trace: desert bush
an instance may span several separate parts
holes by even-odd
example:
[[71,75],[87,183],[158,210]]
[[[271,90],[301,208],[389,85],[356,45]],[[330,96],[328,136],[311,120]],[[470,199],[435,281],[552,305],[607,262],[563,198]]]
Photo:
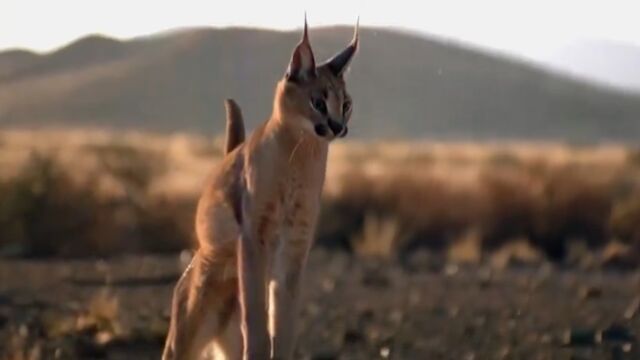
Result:
[[55,155],[43,155],[35,153],[17,176],[0,184],[0,255],[41,257],[46,256],[103,256],[126,252],[172,251],[189,246],[190,233],[184,224],[189,218],[183,204],[172,204],[142,197],[136,198],[137,201],[104,199],[96,191],[96,178],[92,177],[82,182],[73,181],[68,173],[56,162]]
[[141,192],[146,191],[152,180],[164,173],[166,170],[166,163],[165,159],[161,154],[150,151],[145,151],[130,144],[111,143],[103,145],[87,145],[86,150],[93,152],[105,171],[114,177],[127,187],[127,190],[135,192],[137,196]]
[[479,189],[483,192],[482,205],[483,212],[478,225],[483,235],[482,243],[486,248],[493,249],[500,247],[507,241],[514,238],[528,238],[534,233],[538,223],[538,219],[544,199],[540,195],[538,179],[520,171],[514,171],[506,172],[493,168],[484,171],[479,178]]
[[120,200],[120,205],[128,215],[132,229],[134,240],[130,245],[129,252],[158,252],[177,251],[190,245],[193,212],[195,208],[191,201],[185,201],[177,199],[155,198],[148,195],[147,191],[152,181],[161,176],[167,171],[167,163],[165,154],[141,149],[129,144],[111,144],[90,147],[95,153],[105,172],[116,179],[121,186],[125,189],[126,197]]
[[443,250],[450,240],[457,237],[473,224],[478,211],[473,194],[465,190],[453,187],[434,177],[421,177],[405,172],[398,172],[379,177],[369,177],[357,171],[353,171],[342,178],[342,192],[335,198],[329,200],[320,222],[319,244],[330,246],[337,246],[354,250],[353,240],[358,238],[368,224],[366,219],[393,219],[400,235],[394,242],[398,248],[394,251],[402,256],[418,248],[423,247],[439,250]]
[[118,297],[112,293],[111,289],[105,288],[93,296],[88,303],[86,311],[78,316],[76,323],[76,330],[81,331],[88,329],[96,330],[97,335],[101,334],[107,334],[111,336],[116,336],[121,334],[123,330],[119,320],[120,303]]
[[184,200],[160,198],[147,198],[144,207],[138,209],[138,248],[136,252],[173,252],[192,247],[195,245],[194,229],[194,218],[196,206],[195,201],[188,199]]
[[[359,245],[353,242],[367,233],[367,248],[376,248],[374,232],[382,230],[371,231],[370,219],[394,219],[401,237],[393,242],[397,248],[392,251],[404,256],[422,247],[437,251],[446,249],[466,234],[474,233],[485,252],[500,248],[514,239],[526,239],[534,248],[559,261],[565,256],[568,242],[580,241],[591,249],[602,246],[614,235],[626,241],[636,241],[638,217],[635,200],[617,204],[620,194],[625,194],[637,187],[637,180],[629,181],[630,172],[606,170],[612,174],[593,173],[594,166],[554,165],[540,161],[529,163],[508,161],[508,167],[500,161],[497,165],[490,157],[488,162],[481,165],[477,179],[471,181],[472,186],[461,186],[456,180],[439,177],[428,171],[413,171],[395,166],[392,171],[368,174],[355,167],[340,179],[341,184],[339,193],[328,199],[320,222],[319,241],[320,245],[335,246],[358,252]],[[386,236],[380,235],[380,248],[388,248]],[[621,182],[625,183],[625,192],[620,192]]]
[[591,247],[599,246],[609,239],[608,226],[608,221],[613,205],[613,184],[609,181],[592,179],[583,172],[570,168],[553,170],[545,179],[543,191],[544,203],[539,216],[538,228],[532,236],[538,246],[545,250],[547,254],[553,258],[562,258],[565,254],[567,241],[574,239],[579,239]]
[[86,246],[92,228],[98,225],[100,204],[88,185],[83,187],[75,184],[55,162],[53,157],[34,154],[18,176],[0,185],[0,243],[4,252],[18,255],[45,256],[73,252]]
[[609,219],[609,225],[611,230],[612,236],[628,244],[633,244],[640,248],[640,192],[616,203]]
[[[327,181],[332,190],[325,192],[316,243],[321,246],[340,248],[357,255],[406,259],[408,254],[421,249],[464,261],[490,260],[489,252],[502,249],[515,238],[527,241],[533,248],[558,259],[565,257],[567,244],[578,241],[593,249],[615,238],[627,244],[640,244],[638,228],[640,221],[640,164],[637,150],[628,150],[627,158],[595,151],[593,157],[587,147],[565,152],[564,147],[537,148],[533,146],[503,148],[470,144],[440,144],[436,146],[381,144],[342,144],[334,153]],[[0,254],[35,256],[105,256],[129,252],[154,252],[177,251],[193,246],[193,221],[198,191],[184,188],[200,182],[194,181],[183,187],[183,179],[205,177],[200,167],[208,161],[194,158],[193,152],[208,156],[219,151],[219,143],[202,141],[191,142],[188,137],[167,139],[167,148],[159,138],[141,145],[138,137],[133,140],[117,137],[118,140],[76,142],[66,148],[60,139],[61,156],[35,153],[19,172],[15,170],[0,183]],[[20,151],[6,152],[2,163],[15,164],[9,156],[21,155]],[[174,179],[170,168],[182,172]],[[76,158],[84,166],[73,169]],[[171,187],[181,185],[179,193]],[[83,171],[88,176],[74,176]]]

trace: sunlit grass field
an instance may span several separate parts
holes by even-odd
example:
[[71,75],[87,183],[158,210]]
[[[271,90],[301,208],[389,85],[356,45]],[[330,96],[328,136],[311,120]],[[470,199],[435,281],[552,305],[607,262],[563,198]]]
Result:
[[[586,145],[510,142],[481,143],[463,142],[372,142],[338,141],[331,146],[324,198],[325,205],[318,230],[318,244],[350,251],[406,260],[417,248],[458,255],[461,249],[475,250],[476,255],[460,255],[464,258],[480,260],[486,251],[496,250],[508,243],[526,244],[531,250],[558,260],[565,259],[571,248],[599,249],[610,243],[633,254],[640,240],[640,150],[616,144]],[[78,130],[11,130],[0,134],[0,252],[6,255],[43,256],[111,255],[125,252],[172,251],[193,246],[192,219],[197,199],[206,177],[221,159],[223,139],[182,134],[162,135],[145,133]]]

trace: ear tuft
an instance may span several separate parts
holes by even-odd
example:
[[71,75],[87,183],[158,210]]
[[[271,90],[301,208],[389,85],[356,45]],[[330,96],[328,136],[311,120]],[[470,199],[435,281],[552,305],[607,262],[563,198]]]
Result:
[[308,36],[308,27],[305,12],[305,18],[303,34],[302,38],[294,50],[287,70],[286,76],[287,80],[294,81],[307,80],[316,76],[315,64],[315,60]]
[[333,74],[338,77],[342,76],[348,67],[353,57],[357,51],[359,43],[359,17],[358,17],[355,29],[353,38],[351,42],[346,48],[323,64],[323,66],[328,67]]

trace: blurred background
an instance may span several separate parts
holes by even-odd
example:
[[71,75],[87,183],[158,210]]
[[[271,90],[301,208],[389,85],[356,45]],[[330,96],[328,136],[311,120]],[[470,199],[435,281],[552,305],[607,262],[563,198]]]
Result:
[[0,14],[0,359],[99,358],[158,358],[167,327],[172,286],[195,249],[193,217],[204,179],[222,158],[225,97],[239,101],[249,130],[270,116],[274,86],[284,73],[307,11],[311,43],[319,62],[348,44],[359,15],[361,46],[347,76],[347,85],[355,105],[348,138],[332,143],[316,245],[311,256],[297,359],[439,358],[443,359],[538,358],[638,359],[635,331],[639,330],[640,282],[640,31],[633,1],[440,1],[380,3],[329,1],[314,3],[290,2],[104,2],[8,0]]

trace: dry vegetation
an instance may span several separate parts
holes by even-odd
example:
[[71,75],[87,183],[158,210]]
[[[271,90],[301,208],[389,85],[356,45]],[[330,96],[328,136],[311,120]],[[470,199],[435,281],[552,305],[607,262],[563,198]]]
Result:
[[[640,151],[615,145],[580,147],[551,143],[361,143],[337,142],[331,150],[325,195],[317,242],[320,247],[310,255],[306,305],[301,314],[301,337],[296,359],[432,358],[436,359],[543,358],[637,359],[638,293],[640,245]],[[221,157],[221,141],[185,135],[166,136],[98,131],[6,131],[0,135],[0,354],[0,359],[158,359],[168,326],[169,301],[176,278],[189,261],[190,252],[176,252],[192,246],[192,217],[203,180]],[[590,271],[605,266],[633,271]]]
[[[493,252],[519,254],[523,246],[557,260],[566,258],[574,244],[584,244],[589,251],[613,244],[624,251],[601,250],[599,255],[609,254],[606,261],[629,263],[640,246],[640,164],[637,150],[615,145],[583,147],[551,143],[369,143],[341,142],[332,148],[325,195],[325,205],[318,234],[320,246],[337,247],[363,255],[407,260],[421,248],[445,254],[462,261],[480,261]],[[194,205],[203,180],[221,156],[221,141],[184,135],[166,136],[136,133],[112,133],[101,131],[15,131],[5,131],[0,137],[0,254],[17,256],[63,256],[108,255],[126,252],[173,251],[191,246]]]

